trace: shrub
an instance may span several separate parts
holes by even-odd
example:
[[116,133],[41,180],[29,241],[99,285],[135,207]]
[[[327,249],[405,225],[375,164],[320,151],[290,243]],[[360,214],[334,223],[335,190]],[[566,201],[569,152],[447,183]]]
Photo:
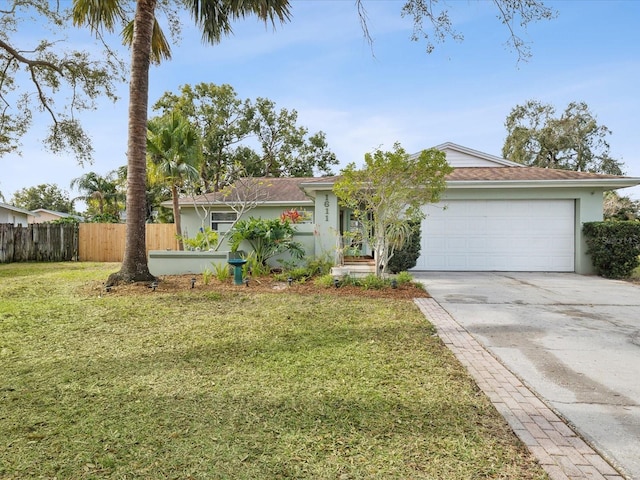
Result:
[[604,222],[589,222],[582,225],[588,247],[587,254],[591,255],[592,263],[598,275],[609,278],[627,278],[640,263],[638,258],[640,254],[640,222],[632,221],[608,221]]
[[374,289],[381,289],[386,287],[390,285],[390,281],[379,277],[374,274],[370,274],[359,280],[358,284],[362,286],[365,290]]
[[212,263],[214,271],[214,274],[218,281],[223,282],[227,281],[232,276],[231,265],[223,263]]
[[388,263],[388,271],[393,274],[405,271],[416,266],[417,260],[419,256],[421,248],[421,227],[419,222],[411,222],[411,232],[403,246],[395,251]]
[[247,262],[242,266],[243,278],[247,278],[252,277],[254,278],[269,275],[271,272],[271,267],[259,261],[257,257],[255,252],[250,252],[246,258]]
[[213,274],[210,269],[204,269],[203,273],[202,271],[202,276],[204,285],[208,285],[210,282],[211,278]]
[[76,225],[80,223],[77,217],[71,216],[69,217],[63,217],[53,220],[45,223],[47,223],[55,225],[58,225],[63,224],[61,225],[71,224]]
[[294,281],[301,283],[304,283],[307,279],[311,277],[309,270],[305,267],[294,267],[296,268],[289,269],[283,272],[274,275],[274,279],[278,281],[287,281],[290,277]]
[[102,214],[98,214],[93,216],[87,221],[90,223],[120,223],[120,218],[118,215],[109,213],[104,213]]
[[249,219],[238,221],[230,232],[231,250],[236,252],[243,241],[248,242],[252,249],[257,261],[261,264],[266,266],[269,259],[280,253],[287,252],[294,258],[303,259],[305,252],[301,244],[293,240],[295,229],[288,220],[283,222],[279,219],[266,219],[250,217]]
[[333,287],[334,285],[334,279],[332,275],[330,274],[326,274],[319,277],[318,277],[314,280],[314,284],[326,288]]
[[331,269],[334,265],[333,260],[329,256],[326,255],[322,256],[316,257],[307,262],[306,267],[310,275],[311,276],[324,275],[330,273]]
[[400,271],[395,278],[397,282],[399,285],[413,282],[413,278],[411,274],[409,272],[405,271]]
[[218,232],[214,231],[210,227],[206,227],[198,232],[194,238],[186,238],[182,237],[183,242],[185,246],[189,249],[208,250],[212,248],[217,244],[218,240]]

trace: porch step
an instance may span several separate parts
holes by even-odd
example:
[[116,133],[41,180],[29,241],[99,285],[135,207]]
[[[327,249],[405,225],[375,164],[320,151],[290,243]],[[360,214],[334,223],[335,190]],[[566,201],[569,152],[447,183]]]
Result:
[[357,257],[349,256],[345,256],[343,260],[343,264],[346,265],[354,265],[367,264],[374,265],[375,263],[373,257],[369,256],[361,256]]
[[336,278],[342,277],[347,275],[353,277],[364,277],[371,274],[375,274],[375,264],[372,262],[371,264],[367,263],[353,264],[344,265],[340,266],[332,267],[331,271],[331,275]]

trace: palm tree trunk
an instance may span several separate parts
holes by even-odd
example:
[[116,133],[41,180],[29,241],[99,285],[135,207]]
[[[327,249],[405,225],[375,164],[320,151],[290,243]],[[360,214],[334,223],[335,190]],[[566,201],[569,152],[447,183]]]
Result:
[[171,187],[172,197],[172,202],[174,218],[176,233],[178,240],[178,250],[184,250],[184,246],[182,237],[181,222],[179,204],[179,196],[177,188],[174,183]]
[[146,151],[149,72],[152,34],[157,0],[137,0],[134,21],[134,33],[132,47],[128,128],[128,149],[127,153],[128,163],[126,210],[127,214],[124,258],[120,271],[111,275],[108,280],[109,285],[122,283],[153,280],[154,278],[149,271],[146,253],[146,212],[145,208],[146,188]]

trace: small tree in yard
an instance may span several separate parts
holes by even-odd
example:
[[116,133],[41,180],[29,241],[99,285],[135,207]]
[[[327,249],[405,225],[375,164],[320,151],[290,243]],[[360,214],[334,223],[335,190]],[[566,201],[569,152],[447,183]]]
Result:
[[334,184],[334,192],[337,196],[341,205],[352,210],[356,218],[362,225],[364,238],[373,249],[377,276],[382,278],[387,272],[387,266],[396,249],[402,246],[411,233],[411,223],[421,221],[425,216],[421,207],[429,203],[437,202],[446,186],[445,178],[453,169],[447,164],[445,153],[435,149],[424,150],[417,155],[410,155],[396,142],[392,151],[384,152],[380,149],[365,155],[365,166],[358,170],[353,162],[343,170],[341,179]]

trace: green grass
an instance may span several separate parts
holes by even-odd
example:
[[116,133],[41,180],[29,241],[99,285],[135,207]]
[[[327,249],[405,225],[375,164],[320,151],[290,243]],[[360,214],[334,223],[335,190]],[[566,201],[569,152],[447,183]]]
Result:
[[173,294],[160,292],[135,296],[103,294],[96,286],[118,267],[113,264],[0,264],[0,479],[46,478],[183,479],[538,479],[547,478],[439,339],[411,301],[318,295],[256,294],[240,288],[235,292],[200,292],[196,289]]

